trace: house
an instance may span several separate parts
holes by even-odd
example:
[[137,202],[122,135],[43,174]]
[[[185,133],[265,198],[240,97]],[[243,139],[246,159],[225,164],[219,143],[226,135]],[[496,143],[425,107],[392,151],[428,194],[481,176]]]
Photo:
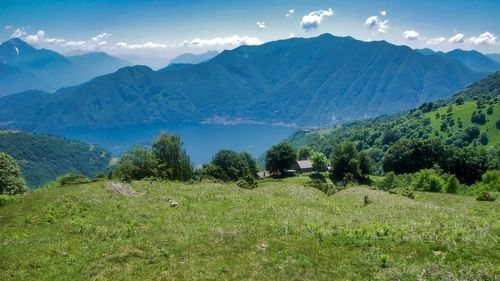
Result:
[[314,170],[313,167],[313,162],[310,160],[299,160],[295,162],[294,168],[298,173],[302,173],[311,172]]

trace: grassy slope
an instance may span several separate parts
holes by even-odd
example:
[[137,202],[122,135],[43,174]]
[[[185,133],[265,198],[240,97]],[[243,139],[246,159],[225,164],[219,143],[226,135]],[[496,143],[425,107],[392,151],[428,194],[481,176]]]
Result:
[[[471,120],[472,113],[477,109],[476,102],[466,102],[462,105],[458,105],[454,104],[452,110],[453,117],[455,121],[454,126],[450,128],[452,132],[459,130],[458,125],[457,119],[459,118],[463,121],[463,126],[462,130],[466,128],[472,124]],[[487,123],[483,125],[479,125],[481,133],[486,132],[488,136],[489,140],[488,145],[494,145],[500,143],[500,131],[496,128],[495,121],[500,118],[500,104],[494,104],[494,110],[492,115],[487,115]],[[434,131],[439,131],[441,124],[443,120],[435,117],[436,112],[439,112],[440,115],[447,115],[447,107],[442,107],[437,110],[426,114],[426,117],[431,117],[431,126]],[[486,113],[486,108],[482,110]]]
[[[244,190],[232,185],[215,184],[133,183],[134,188],[145,193],[138,197],[123,197],[103,188],[103,182],[35,192],[23,197],[20,201],[0,208],[0,280],[185,280],[189,279],[234,280],[325,280],[340,279],[349,280],[388,279],[398,276],[402,280],[414,280],[421,276],[424,280],[461,279],[496,279],[500,273],[500,243],[499,203],[477,202],[474,198],[455,195],[418,193],[415,200],[361,187],[353,187],[329,197],[319,191],[289,182],[267,182],[253,190]],[[179,208],[172,208],[166,203],[169,198],[180,201]],[[362,204],[365,193],[374,201],[365,208]],[[381,258],[388,255],[387,267],[383,268]]]

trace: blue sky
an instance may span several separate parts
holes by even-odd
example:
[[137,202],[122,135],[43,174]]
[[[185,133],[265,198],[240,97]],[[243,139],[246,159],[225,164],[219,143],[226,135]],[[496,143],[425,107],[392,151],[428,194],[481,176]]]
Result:
[[15,35],[37,46],[52,49],[64,53],[79,50],[89,51],[100,50],[156,67],[166,64],[175,55],[186,52],[200,53],[210,49],[220,50],[233,48],[241,44],[254,44],[291,37],[312,37],[326,32],[342,36],[348,35],[361,40],[385,40],[395,44],[403,44],[415,48],[431,48],[444,51],[458,48],[479,50],[486,53],[500,53],[500,0],[466,1],[437,0],[427,1],[388,0],[384,1],[367,0],[335,1],[303,0],[255,1],[197,1],[193,0],[135,1],[128,0],[104,1],[91,0],[41,1],[0,0],[0,39],[6,40]]

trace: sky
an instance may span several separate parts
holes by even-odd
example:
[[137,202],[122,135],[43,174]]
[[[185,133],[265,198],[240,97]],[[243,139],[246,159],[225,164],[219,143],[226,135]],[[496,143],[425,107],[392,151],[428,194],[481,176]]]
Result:
[[91,0],[80,1],[72,0],[31,0],[27,1],[13,0],[0,0],[0,40],[4,41],[14,37],[18,37],[37,47],[51,49],[64,54],[73,54],[92,51],[103,51],[126,59],[133,63],[148,65],[155,68],[167,65],[169,60],[182,53],[202,53],[208,50],[218,50],[231,49],[243,44],[256,45],[275,40],[293,37],[313,37],[325,33],[341,36],[350,36],[364,41],[385,40],[396,45],[407,45],[413,48],[429,48],[441,51],[447,51],[458,48],[468,50],[474,49],[486,53],[500,53],[500,0],[411,0],[355,0],[345,1],[303,0],[249,1],[205,0],[162,0],[144,1],[124,0],[105,1]]

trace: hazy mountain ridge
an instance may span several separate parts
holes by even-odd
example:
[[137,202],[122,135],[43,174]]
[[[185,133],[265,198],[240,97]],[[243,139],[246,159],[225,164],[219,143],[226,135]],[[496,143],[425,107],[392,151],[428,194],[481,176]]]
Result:
[[[472,82],[485,76],[475,72],[456,60],[434,55],[424,56],[405,46],[395,46],[384,41],[366,42],[356,40],[351,37],[336,37],[328,34],[307,39],[298,38],[276,41],[257,46],[242,46],[230,51],[225,51],[205,63],[174,68],[167,68],[156,72],[145,66],[126,67],[112,74],[99,77],[81,85],[62,89],[52,95],[36,93],[37,102],[24,103],[14,95],[0,99],[0,123],[7,126],[34,129],[77,127],[113,127],[144,123],[165,122],[200,122],[217,118],[228,120],[248,120],[266,123],[283,123],[304,126],[318,126],[376,116],[412,108],[424,102],[447,97]],[[20,107],[27,113],[19,114]]]
[[[10,71],[5,73],[0,70],[0,96],[28,90],[33,90],[54,91],[62,87],[79,84],[97,76],[113,72],[122,67],[129,65],[129,63],[103,53],[88,53],[83,55],[66,57],[56,52],[45,49],[37,49],[17,38],[13,38],[0,44],[0,62],[11,67]],[[6,68],[0,65],[0,69]]]
[[472,70],[478,72],[482,72],[489,73],[494,72],[500,70],[500,56],[496,59],[495,54],[486,55],[474,50],[467,50],[457,49],[447,52],[437,52],[433,50],[428,48],[422,49],[416,49],[417,52],[424,55],[437,55],[446,57],[452,59],[454,59],[464,64]]
[[199,54],[185,53],[178,56],[171,60],[170,59],[170,64],[196,64],[201,63],[207,61],[211,59],[219,54],[219,52],[215,50],[211,50],[213,51],[208,51],[204,53]]

